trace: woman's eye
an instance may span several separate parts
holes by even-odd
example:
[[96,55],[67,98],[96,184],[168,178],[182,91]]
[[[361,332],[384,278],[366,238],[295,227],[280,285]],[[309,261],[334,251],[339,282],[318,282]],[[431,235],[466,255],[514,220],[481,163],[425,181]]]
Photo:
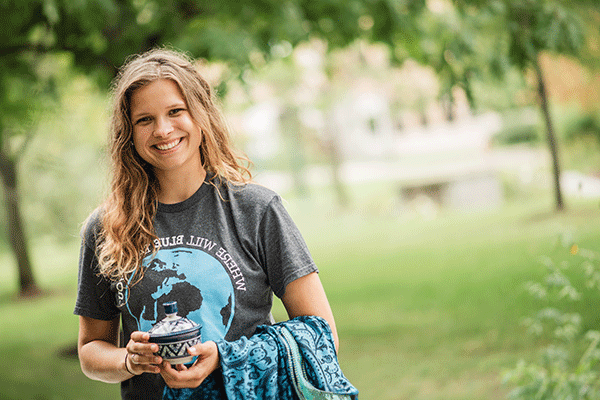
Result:
[[173,109],[170,111],[170,115],[176,115],[185,110],[182,108],[175,108],[177,109]]
[[143,117],[136,120],[135,124],[137,125],[140,124],[148,123],[146,122],[150,121],[150,117]]

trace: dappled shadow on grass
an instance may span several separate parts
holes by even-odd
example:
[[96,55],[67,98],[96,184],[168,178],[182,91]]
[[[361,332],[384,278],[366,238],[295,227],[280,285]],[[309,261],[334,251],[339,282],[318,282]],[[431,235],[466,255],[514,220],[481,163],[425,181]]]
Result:
[[0,291],[0,306],[16,303],[21,303],[34,302],[43,300],[57,296],[63,295],[71,291],[66,287],[55,287],[51,289],[38,289],[34,291],[22,294],[17,292]]
[[543,211],[545,212],[541,212],[534,214],[526,216],[528,217],[523,218],[523,222],[527,224],[530,223],[534,223],[545,222],[556,218],[558,214],[558,211]]
[[579,207],[576,205],[571,205],[567,204],[564,210],[560,211],[553,208],[550,208],[546,210],[533,213],[526,216],[521,220],[525,223],[534,223],[545,222],[564,219],[569,221],[575,218],[580,220],[593,219],[598,219],[600,206],[596,207],[587,206],[585,207]]
[[79,359],[78,358],[78,354],[77,345],[76,343],[72,343],[57,350],[57,356],[62,359],[73,360]]
[[52,296],[53,291],[43,290],[39,290],[24,293],[4,292],[0,292],[0,305],[16,303],[35,301],[46,298]]
[[[63,296],[71,292],[69,289],[62,287],[54,287],[56,288],[31,291],[23,294],[5,291],[6,292],[0,292],[0,307],[5,306],[14,306],[30,304],[34,305],[54,298]],[[68,359],[78,360],[77,343],[73,342],[56,350],[56,356],[62,359]]]

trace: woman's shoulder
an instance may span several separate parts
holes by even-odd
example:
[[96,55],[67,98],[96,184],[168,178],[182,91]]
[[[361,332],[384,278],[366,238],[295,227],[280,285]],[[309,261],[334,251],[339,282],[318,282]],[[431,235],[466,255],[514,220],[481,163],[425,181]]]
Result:
[[275,198],[280,196],[276,192],[269,188],[260,184],[253,182],[248,182],[243,187],[245,192],[244,196],[260,202],[269,203]]
[[256,183],[247,183],[242,186],[237,187],[233,186],[230,190],[232,205],[235,203],[237,207],[247,212],[252,211],[262,215],[264,211],[273,205],[273,203],[279,200],[279,195],[274,191],[266,187]]
[[280,196],[274,190],[252,181],[241,184],[230,182],[221,182],[215,185],[220,193],[220,199],[229,205],[233,211],[237,211],[258,216],[262,214],[275,203],[280,200]]
[[214,185],[228,200],[264,204],[268,204],[275,198],[279,196],[276,192],[269,188],[253,181],[241,183],[232,182],[217,176],[211,176],[207,181]]
[[100,233],[102,226],[103,209],[101,206],[92,211],[91,213],[86,219],[83,223],[81,228],[80,235],[85,241],[87,243],[95,243]]

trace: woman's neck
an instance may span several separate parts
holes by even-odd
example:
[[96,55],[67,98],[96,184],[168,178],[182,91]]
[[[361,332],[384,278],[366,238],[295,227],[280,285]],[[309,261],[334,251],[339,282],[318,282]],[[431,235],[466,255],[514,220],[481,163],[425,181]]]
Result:
[[173,204],[181,202],[192,196],[200,187],[203,183],[206,176],[206,171],[202,168],[198,173],[188,174],[171,174],[167,176],[158,176],[160,187],[160,191],[158,195],[159,202],[166,204]]

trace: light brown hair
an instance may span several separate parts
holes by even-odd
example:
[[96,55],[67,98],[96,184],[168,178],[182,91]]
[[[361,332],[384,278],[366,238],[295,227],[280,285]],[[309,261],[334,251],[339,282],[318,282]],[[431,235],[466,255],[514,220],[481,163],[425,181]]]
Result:
[[192,117],[201,129],[202,141],[199,149],[204,169],[214,174],[216,179],[223,179],[233,184],[244,184],[251,180],[248,159],[233,149],[228,131],[214,102],[210,86],[195,68],[192,59],[179,52],[166,49],[155,49],[130,57],[120,70],[112,85],[113,105],[109,140],[112,170],[111,190],[101,208],[102,222],[97,251],[101,274],[112,280],[127,279],[135,284],[143,277],[142,262],[147,250],[157,251],[154,245],[155,236],[153,225],[158,203],[159,184],[152,167],[138,155],[133,144],[133,127],[130,108],[132,95],[138,89],[159,79],[170,79],[178,85]]

